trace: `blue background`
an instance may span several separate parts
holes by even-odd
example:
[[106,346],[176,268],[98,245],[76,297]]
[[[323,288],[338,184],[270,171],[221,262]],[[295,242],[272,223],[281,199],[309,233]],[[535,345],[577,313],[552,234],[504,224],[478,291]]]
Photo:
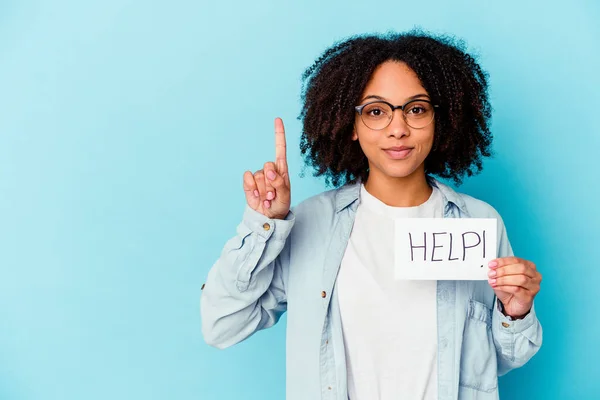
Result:
[[0,399],[283,399],[285,382],[285,321],[224,352],[212,349],[203,342],[200,332],[199,299],[201,284],[225,241],[233,234],[243,210],[242,172],[257,169],[274,157],[273,118],[281,115],[287,127],[294,204],[324,189],[324,183],[310,176],[299,178],[303,163],[298,150],[300,74],[328,45],[353,33],[409,29],[416,25],[438,33],[453,33],[466,40],[490,75],[496,157],[486,162],[484,172],[459,188],[494,205],[504,217],[516,254],[535,261],[545,277],[536,307],[545,329],[545,346],[529,364],[501,379],[501,394],[504,399],[593,399],[600,391],[599,264],[598,164],[600,96],[600,7],[596,1],[457,1],[430,0],[425,2],[307,1],[284,4],[280,1],[227,2],[43,1],[0,1]]

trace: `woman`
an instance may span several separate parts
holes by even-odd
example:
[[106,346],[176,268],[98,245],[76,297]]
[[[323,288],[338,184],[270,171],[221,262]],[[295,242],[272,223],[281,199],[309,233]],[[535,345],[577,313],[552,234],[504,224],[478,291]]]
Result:
[[[203,334],[209,345],[226,348],[277,322],[282,313],[287,311],[287,399],[498,399],[497,377],[526,363],[538,350],[542,341],[542,329],[533,309],[533,300],[540,288],[541,276],[533,263],[513,256],[500,215],[488,204],[452,190],[433,178],[432,174],[458,182],[482,169],[482,157],[489,156],[492,136],[489,129],[491,109],[488,99],[486,74],[464,48],[450,39],[417,32],[351,38],[331,47],[304,74],[301,150],[308,164],[336,188],[306,200],[290,211],[291,195],[284,128],[281,119],[275,119],[276,158],[257,173],[244,173],[243,185],[248,205],[241,223],[209,274],[201,300]],[[496,218],[498,222],[498,258],[489,264],[489,281],[402,281],[393,279],[393,223],[397,218]]]

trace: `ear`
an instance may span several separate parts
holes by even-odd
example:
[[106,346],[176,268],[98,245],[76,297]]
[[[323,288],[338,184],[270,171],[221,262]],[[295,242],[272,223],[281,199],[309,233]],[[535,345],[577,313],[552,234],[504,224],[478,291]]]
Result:
[[358,140],[358,136],[356,130],[357,129],[353,129],[352,135],[351,139],[354,141]]

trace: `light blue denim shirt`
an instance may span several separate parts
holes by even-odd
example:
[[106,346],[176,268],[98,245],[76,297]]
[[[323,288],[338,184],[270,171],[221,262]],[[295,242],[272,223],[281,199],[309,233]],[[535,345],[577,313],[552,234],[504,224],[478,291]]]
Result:
[[[353,184],[319,194],[306,200],[293,209],[285,220],[272,220],[247,207],[236,236],[227,242],[220,257],[210,271],[201,298],[202,332],[207,343],[218,348],[226,348],[247,338],[257,331],[274,325],[287,310],[287,346],[286,391],[288,400],[348,400],[346,366],[340,311],[336,294],[336,279],[353,225],[359,200],[360,184]],[[542,342],[542,329],[533,308],[524,319],[512,321],[499,311],[493,291],[487,281],[437,281],[438,376],[438,396],[439,400],[456,399],[483,400],[498,399],[498,376],[523,365],[537,352]],[[496,218],[498,222],[498,257],[513,255],[501,217],[490,205],[466,195],[457,193],[434,179],[430,182],[440,189],[444,198],[444,218]],[[405,321],[407,330],[417,321]]]

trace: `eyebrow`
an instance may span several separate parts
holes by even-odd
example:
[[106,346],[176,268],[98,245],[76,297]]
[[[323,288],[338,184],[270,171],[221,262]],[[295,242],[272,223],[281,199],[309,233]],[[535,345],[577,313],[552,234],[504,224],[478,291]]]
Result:
[[[383,97],[376,95],[370,95],[365,97],[360,101],[361,103],[368,99],[375,99],[389,102],[389,100]],[[426,94],[417,94],[408,98],[406,102],[405,103],[419,98],[423,98],[424,97],[429,99],[429,96]]]

